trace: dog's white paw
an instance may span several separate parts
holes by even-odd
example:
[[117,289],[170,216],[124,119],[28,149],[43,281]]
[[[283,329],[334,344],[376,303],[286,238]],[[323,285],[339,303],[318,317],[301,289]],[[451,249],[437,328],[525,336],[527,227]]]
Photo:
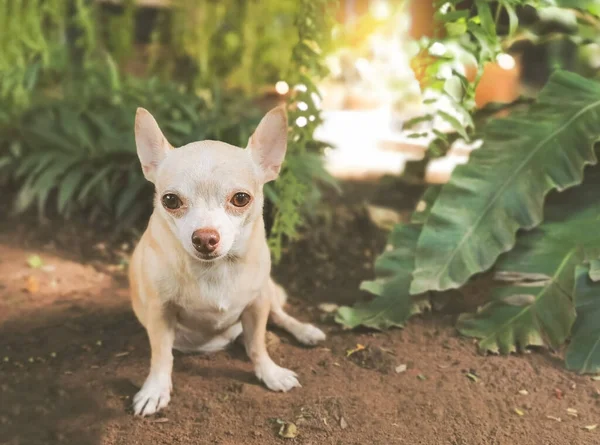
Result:
[[279,366],[272,362],[260,368],[256,374],[259,379],[263,381],[268,388],[273,391],[279,391],[286,392],[295,387],[301,387],[300,383],[298,382],[296,373],[288,369]]
[[152,415],[168,405],[170,400],[171,384],[170,378],[165,378],[150,376],[149,375],[140,391],[134,396],[133,403],[133,410],[135,415],[144,416]]
[[321,330],[315,326],[307,323],[302,325],[302,328],[295,333],[297,340],[303,344],[308,345],[314,345],[325,340],[327,335]]

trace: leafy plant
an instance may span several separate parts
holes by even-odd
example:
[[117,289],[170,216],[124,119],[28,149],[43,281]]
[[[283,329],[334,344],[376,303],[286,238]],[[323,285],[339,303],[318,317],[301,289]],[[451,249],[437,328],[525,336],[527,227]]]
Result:
[[280,259],[284,239],[296,238],[301,219],[294,210],[314,201],[319,189],[312,187],[312,195],[310,184],[306,179],[319,180],[335,187],[335,183],[326,172],[315,154],[321,152],[322,145],[313,140],[314,131],[322,122],[320,107],[321,94],[312,79],[321,77],[327,72],[322,57],[322,47],[329,44],[328,31],[331,27],[331,2],[327,0],[300,0],[295,23],[298,33],[298,40],[292,51],[290,70],[286,77],[287,82],[293,86],[293,91],[288,100],[291,131],[288,146],[288,157],[294,156],[308,163],[285,163],[280,178],[274,185],[273,192],[279,197],[272,200],[278,205],[275,215],[269,243],[276,262]]
[[[600,83],[571,72],[556,70],[533,104],[522,111],[514,111],[506,118],[494,118],[478,126],[477,135],[484,143],[471,154],[468,163],[456,168],[447,184],[428,188],[419,204],[410,224],[402,224],[393,230],[388,247],[375,264],[376,281],[364,282],[362,288],[376,296],[371,301],[339,309],[336,320],[347,327],[363,325],[378,329],[401,325],[439,293],[462,287],[473,277],[489,270],[494,279],[485,304],[474,313],[462,314],[457,326],[461,334],[478,338],[481,352],[509,353],[533,346],[561,347],[571,337],[567,353],[567,367],[580,372],[597,372],[600,368],[600,335],[597,328],[600,291],[595,280],[599,279],[600,237],[596,229],[600,213],[598,202],[600,176],[594,144],[600,139]],[[484,2],[475,2],[480,13]],[[488,20],[481,16],[481,26]]]
[[[0,27],[0,181],[18,189],[14,212],[22,213],[35,205],[41,218],[48,214],[113,221],[117,230],[136,224],[149,210],[151,189],[140,173],[133,140],[133,117],[137,106],[147,107],[157,118],[172,143],[178,146],[199,139],[217,139],[244,147],[261,114],[254,100],[287,72],[286,79],[295,88],[290,97],[291,141],[281,180],[266,187],[267,199],[274,209],[271,245],[275,258],[279,258],[284,240],[297,236],[297,230],[318,193],[319,182],[333,183],[322,164],[320,144],[312,139],[314,128],[320,123],[317,90],[312,80],[323,73],[320,45],[327,45],[329,2],[267,1],[263,2],[228,0],[223,2],[178,0],[150,26],[150,44],[141,51],[134,37],[137,3],[127,0],[117,15],[96,2],[74,1],[68,9],[62,1],[0,2],[0,11],[5,28]],[[147,50],[148,58],[141,64],[147,76],[140,79],[128,73],[128,59],[138,60]]]
[[[599,135],[596,124],[600,115],[600,85],[570,73],[560,72],[555,75],[539,97],[538,103],[526,112],[516,113],[506,119],[493,121],[483,129],[484,149],[474,151],[468,164],[458,167],[435,201],[420,237],[411,293],[415,294],[431,290],[442,290],[459,287],[471,276],[490,268],[500,254],[513,247],[517,228],[533,228],[542,221],[543,198],[549,190],[556,188],[561,190],[582,182],[584,165],[597,162],[592,146]],[[440,243],[438,232],[444,232],[444,242]]]
[[221,139],[239,145],[248,138],[259,117],[256,111],[250,113],[243,111],[251,108],[243,106],[238,99],[233,103],[230,98],[221,98],[219,103],[209,104],[199,97],[187,94],[176,86],[153,79],[146,80],[96,73],[93,80],[89,77],[74,84],[68,84],[60,100],[47,99],[36,104],[0,132],[0,140],[11,141],[13,152],[1,160],[13,164],[12,178],[19,186],[14,212],[20,213],[36,205],[41,216],[45,215],[50,200],[57,214],[67,217],[85,212],[93,219],[102,216],[115,217],[121,227],[126,227],[138,221],[151,205],[151,188],[140,173],[133,137],[133,119],[136,107],[143,106],[151,109],[163,127],[168,138],[177,146],[190,142],[190,137],[197,139]]
[[[595,59],[600,52],[600,35],[597,31],[600,22],[594,14],[598,5],[596,1],[576,2],[545,0],[503,0],[499,1],[477,0],[468,5],[461,1],[436,1],[437,9],[436,17],[443,38],[422,38],[419,42],[420,52],[413,60],[413,68],[421,80],[421,86],[436,93],[435,98],[429,99],[429,108],[425,114],[403,124],[408,130],[418,125],[420,129],[413,135],[431,134],[431,139],[424,160],[411,163],[408,170],[424,172],[424,167],[431,159],[445,155],[455,141],[461,139],[471,142],[479,137],[478,128],[496,111],[528,103],[522,99],[501,107],[493,103],[484,109],[478,109],[476,103],[476,92],[486,68],[495,62],[502,53],[521,55],[523,81],[530,86],[528,94],[535,95],[548,78],[547,74],[558,68],[574,71],[591,78],[596,75]],[[443,111],[437,104],[443,102],[449,104],[451,112]],[[536,66],[531,65],[528,59],[536,60]]]

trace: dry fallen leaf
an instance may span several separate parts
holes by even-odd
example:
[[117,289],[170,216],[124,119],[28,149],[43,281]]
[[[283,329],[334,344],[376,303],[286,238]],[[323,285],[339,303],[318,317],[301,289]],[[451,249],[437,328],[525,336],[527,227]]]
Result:
[[348,357],[357,352],[363,350],[367,347],[361,344],[357,344],[355,348],[347,350],[346,352],[346,356]]
[[582,428],[588,431],[592,431],[596,429],[598,425],[599,424],[595,424],[591,425],[587,425]]
[[578,417],[578,413],[576,409],[571,408],[567,408],[567,414],[574,417]]
[[31,269],[38,269],[42,267],[43,266],[43,262],[40,256],[38,255],[32,255],[27,258],[27,263]]
[[427,379],[427,377],[426,376],[422,374],[418,374],[417,377],[419,380],[423,381]]
[[402,217],[400,213],[396,211],[389,208],[371,205],[367,205],[366,207],[370,220],[378,227],[385,230],[389,230],[395,225],[402,222]]
[[40,287],[39,282],[36,277],[32,276],[28,276],[27,279],[25,289],[28,292],[32,294],[39,292]]
[[401,364],[395,368],[395,372],[398,373],[402,373],[406,371],[407,369],[407,365],[405,364]]
[[278,434],[282,437],[285,438],[295,438],[298,434],[298,430],[295,424],[290,422],[282,422],[282,424]]
[[562,422],[562,419],[561,418],[550,415],[547,415],[546,417],[551,420],[557,421],[558,422]]
[[479,380],[479,379],[475,374],[468,372],[470,373],[466,373],[466,377],[473,381],[473,382],[477,383]]
[[122,357],[130,354],[130,352],[129,351],[126,351],[122,352],[115,354],[115,357]]
[[527,395],[529,394],[527,390],[523,389],[522,389],[517,392],[521,395]]
[[595,376],[591,377],[592,380],[595,381],[600,381],[600,375]]
[[342,430],[346,429],[348,426],[348,424],[344,417],[341,417],[340,420],[340,426]]
[[520,416],[524,416],[524,412],[518,408],[514,408],[514,412],[518,415]]
[[152,423],[164,423],[169,422],[169,419],[165,417],[161,417],[163,418],[159,418],[151,420]]
[[336,311],[340,307],[336,304],[332,303],[322,303],[318,305],[318,309],[323,312],[326,313],[332,313]]

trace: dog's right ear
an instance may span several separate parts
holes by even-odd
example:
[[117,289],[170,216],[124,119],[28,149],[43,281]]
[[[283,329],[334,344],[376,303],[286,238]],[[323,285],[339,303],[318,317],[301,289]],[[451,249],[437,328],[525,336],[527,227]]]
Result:
[[147,180],[154,183],[157,168],[168,152],[173,148],[165,138],[153,116],[143,108],[138,108],[136,112],[135,125],[135,138],[138,156],[142,166],[143,173]]
[[247,147],[253,160],[260,168],[263,174],[263,182],[265,183],[273,180],[278,177],[285,155],[287,147],[287,140],[288,120],[285,106],[280,105],[267,113],[262,119],[254,133],[250,138]]

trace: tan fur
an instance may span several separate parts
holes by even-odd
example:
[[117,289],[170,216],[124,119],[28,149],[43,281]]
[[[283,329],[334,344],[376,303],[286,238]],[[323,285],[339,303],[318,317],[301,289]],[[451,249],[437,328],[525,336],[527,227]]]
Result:
[[[269,356],[265,346],[265,332],[268,318],[306,344],[314,344],[326,337],[317,327],[296,320],[284,312],[285,291],[270,278],[271,263],[262,216],[263,184],[276,177],[285,153],[286,111],[279,108],[270,112],[262,121],[245,150],[215,141],[196,142],[173,150],[149,112],[139,109],[136,118],[136,143],[145,174],[156,186],[155,209],[148,226],[132,256],[129,273],[133,311],[147,331],[151,347],[150,371],[144,384],[134,399],[134,413],[140,415],[150,415],[168,405],[170,399],[173,350],[209,352],[224,348],[243,332],[244,343],[258,378],[274,391],[286,391],[299,385],[296,374],[275,364]],[[199,229],[214,229],[220,234],[220,241],[213,254],[199,253],[191,241],[193,232]],[[179,196],[181,205],[178,209],[169,209],[162,205],[162,196],[170,193]],[[238,208],[230,202],[232,196],[240,192],[247,193],[252,199],[246,207]]]

